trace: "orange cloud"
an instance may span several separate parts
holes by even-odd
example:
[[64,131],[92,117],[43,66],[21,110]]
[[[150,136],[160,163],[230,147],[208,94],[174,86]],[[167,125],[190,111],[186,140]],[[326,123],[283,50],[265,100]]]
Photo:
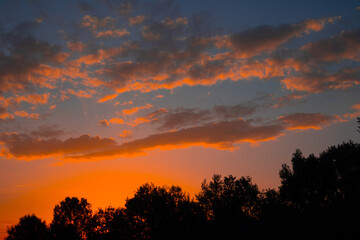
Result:
[[281,80],[281,81],[287,89],[293,90],[304,91],[315,93],[330,89],[345,89],[360,84],[360,68],[345,68],[333,73],[314,72],[308,73],[303,73],[299,76],[290,76]]
[[26,102],[35,105],[42,104],[40,105],[47,104],[48,102],[48,100],[50,96],[50,93],[39,94],[35,93],[34,94],[22,95],[24,96],[15,95],[12,97],[6,98],[1,98],[0,101],[7,106],[21,103],[22,102]]
[[11,92],[22,91],[32,84],[36,84],[39,86],[45,86],[50,81],[47,79],[37,77],[35,73],[41,69],[43,64],[61,64],[66,58],[67,54],[60,52],[60,48],[59,45],[40,40],[34,37],[30,37],[11,31],[2,33],[2,37],[8,38],[13,40],[7,42],[8,53],[1,56],[0,67],[1,68],[0,75],[0,91],[2,92],[13,91]]
[[313,42],[307,44],[301,48],[304,51],[308,54],[311,60],[322,61],[338,61],[344,59],[359,61],[360,47],[360,31],[348,30],[347,31],[343,31],[339,34],[327,39],[323,39]]
[[105,63],[105,61],[110,60],[114,57],[119,55],[127,49],[127,47],[116,47],[112,48],[104,49],[100,49],[96,52],[91,54],[81,56],[78,58],[73,60],[68,63],[68,66],[72,66],[77,68],[81,67],[82,64],[87,65],[93,65],[98,64]]
[[21,117],[26,118],[38,119],[40,115],[41,114],[35,113],[31,113],[31,114],[25,111],[16,111],[14,114],[17,116]]
[[112,23],[113,25],[114,19],[110,17],[106,17],[102,19],[99,18],[94,16],[87,15],[83,17],[81,23],[80,21],[80,26],[88,28],[93,31],[99,29],[99,28],[103,28],[110,25],[111,27]]
[[338,18],[325,18],[317,20],[313,19],[302,21],[292,25],[288,24],[283,24],[276,27],[268,25],[260,26],[253,28],[234,34],[229,38],[230,44],[224,44],[223,39],[221,45],[227,46],[231,46],[234,48],[236,56],[243,58],[247,58],[266,52],[275,50],[276,48],[293,38],[302,36],[304,34],[309,34],[310,31],[319,31],[323,29],[325,23],[332,23]]
[[68,89],[67,92],[68,93],[74,95],[78,97],[89,98],[93,97],[92,96],[95,92],[95,90],[90,90],[86,91],[84,90],[80,90],[76,91],[72,89]]
[[143,117],[139,117],[132,121],[129,125],[134,126],[145,123],[159,124],[159,130],[173,130],[190,126],[192,127],[213,121],[238,119],[247,116],[251,115],[257,110],[258,106],[254,104],[238,104],[230,106],[220,105],[216,105],[211,109],[183,108],[182,107],[168,110],[164,108],[158,109],[150,113]]
[[63,156],[68,154],[72,154],[88,152],[115,146],[116,142],[110,138],[101,138],[97,136],[93,137],[86,135],[82,135],[76,138],[70,138],[66,140],[61,140],[54,138],[44,140],[31,137],[27,135],[14,133],[8,134],[4,133],[0,135],[0,139],[4,144],[5,148],[2,149],[2,154],[9,158],[13,157],[15,158],[29,160],[48,157],[53,156]]
[[346,113],[341,116],[344,118],[346,119],[344,120],[350,120],[355,118],[360,117],[360,104],[357,104],[353,105],[350,107],[356,111],[351,113]]
[[360,104],[356,104],[352,106],[351,107],[357,111],[359,111],[360,113]]
[[150,104],[146,104],[146,105],[138,107],[135,107],[130,109],[126,109],[122,110],[122,113],[126,115],[132,115],[139,111],[139,110],[148,109],[152,108],[153,106]]
[[290,130],[294,130],[298,129],[301,130],[310,129],[314,129],[318,130],[335,122],[339,121],[339,118],[335,116],[322,114],[320,113],[294,113],[296,114],[291,114],[282,116],[278,118],[281,121],[285,124],[287,129]]
[[100,103],[105,102],[113,99],[117,97],[118,95],[118,93],[114,93],[116,94],[107,95],[97,101]]
[[275,108],[279,108],[291,105],[294,105],[295,103],[299,103],[300,100],[302,101],[305,101],[300,99],[305,99],[304,98],[308,95],[294,94],[289,94],[284,96],[276,98],[273,100],[276,102],[273,107]]
[[132,131],[130,130],[125,130],[123,131],[118,135],[122,138],[127,138],[131,137],[132,133]]
[[79,41],[76,41],[72,42],[67,42],[67,46],[71,51],[76,52],[82,52],[84,49],[86,45],[83,43]]
[[8,113],[6,108],[0,105],[0,119],[3,120],[9,119],[13,119],[14,117],[12,114]]
[[180,17],[175,19],[167,18],[164,19],[160,22],[166,26],[170,27],[171,28],[175,28],[179,25],[187,25],[188,23],[188,21],[186,17]]
[[145,19],[145,16],[139,15],[138,16],[132,17],[128,19],[129,23],[132,25],[138,24],[142,23]]
[[98,121],[97,125],[102,126],[106,126],[104,127],[109,126],[109,124],[110,124],[108,120],[105,119],[103,120]]
[[108,150],[100,151],[95,152],[81,156],[68,156],[67,159],[99,158],[110,157],[139,153],[145,150],[150,150],[156,148],[164,149],[183,148],[194,145],[198,145],[220,149],[232,149],[234,143],[239,143],[243,142],[256,143],[266,141],[273,140],[282,135],[283,126],[278,124],[262,126],[253,126],[248,122],[240,119],[232,121],[215,123],[197,127],[151,135],[145,138],[125,143]]
[[113,118],[108,121],[114,124],[124,124],[125,123],[123,119],[117,118]]
[[158,109],[148,114],[144,117],[138,117],[131,122],[127,124],[133,127],[144,123],[154,122],[158,120],[159,116],[161,116],[163,114],[169,112],[164,108],[160,108],[162,109]]
[[128,34],[130,33],[125,29],[116,29],[114,30],[110,30],[104,31],[97,33],[96,38],[102,38],[100,37],[111,38],[121,37]]

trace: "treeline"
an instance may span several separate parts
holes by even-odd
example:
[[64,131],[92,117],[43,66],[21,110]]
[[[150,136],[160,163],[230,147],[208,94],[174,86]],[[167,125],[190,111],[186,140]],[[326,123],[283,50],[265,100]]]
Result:
[[360,239],[360,144],[350,141],[327,149],[318,156],[312,154],[305,158],[300,150],[296,150],[291,159],[291,166],[284,164],[280,171],[281,186],[277,189],[260,190],[250,177],[237,178],[230,175],[225,177],[214,175],[210,181],[204,181],[201,186],[201,190],[192,200],[179,186],[163,187],[146,184],[140,186],[133,197],[126,200],[125,208],[110,207],[93,212],[88,200],[68,197],[54,207],[52,222],[48,225],[34,215],[28,215],[21,218],[18,224],[9,228],[6,240],[25,239],[29,240],[62,239],[90,239],[120,239],[132,240],[149,239],[158,240],[167,239],[171,240],[184,239],[344,239]]

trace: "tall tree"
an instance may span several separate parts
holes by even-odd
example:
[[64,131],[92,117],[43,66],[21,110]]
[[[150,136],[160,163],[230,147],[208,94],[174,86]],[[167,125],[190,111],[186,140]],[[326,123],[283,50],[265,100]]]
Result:
[[8,235],[5,239],[6,240],[43,240],[48,239],[48,229],[44,221],[43,221],[37,217],[33,214],[34,215],[26,215],[21,218],[20,219],[18,224],[9,228],[7,231]]
[[240,237],[240,235],[244,237],[253,237],[256,226],[258,211],[259,195],[260,193],[256,184],[253,184],[250,177],[242,177],[237,179],[231,175],[222,179],[220,175],[214,175],[211,181],[207,184],[206,180],[202,183],[201,191],[196,197],[202,207],[206,210],[208,218],[210,221],[209,238],[218,238],[235,239]]
[[55,206],[53,220],[51,224],[51,232],[54,239],[86,239],[88,233],[91,229],[90,221],[92,217],[92,212],[90,203],[88,203],[86,199],[82,198],[80,200],[75,197],[68,197],[59,204]]
[[284,164],[280,172],[281,183],[280,190],[280,195],[283,200],[298,210],[299,216],[303,222],[299,224],[303,226],[302,234],[312,232],[324,237],[324,233],[328,233],[328,237],[344,237],[351,240],[355,236],[360,237],[360,232],[354,224],[353,219],[357,217],[360,213],[360,207],[358,203],[360,202],[360,144],[354,143],[350,141],[339,145],[330,147],[317,157],[312,154],[307,157],[303,156],[299,149],[295,152],[291,161],[292,167]]
[[183,192],[181,188],[177,186],[167,187],[157,187],[152,184],[143,184],[137,191],[134,197],[126,200],[126,210],[127,212],[142,230],[141,229],[142,234],[138,238],[151,239],[197,239],[197,233],[203,220],[205,220],[205,216],[201,211],[197,204],[189,199],[189,196]]
[[93,230],[88,235],[87,240],[108,240],[112,239],[123,240],[127,240],[136,239],[137,234],[138,230],[135,225],[137,224],[132,221],[126,213],[124,208],[118,208],[116,209],[112,207],[108,207],[104,209],[99,209],[93,216],[91,222],[91,226]]

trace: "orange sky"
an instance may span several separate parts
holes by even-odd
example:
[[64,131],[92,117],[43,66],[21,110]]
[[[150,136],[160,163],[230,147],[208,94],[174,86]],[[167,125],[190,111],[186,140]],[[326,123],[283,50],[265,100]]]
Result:
[[4,236],[7,225],[15,224],[22,215],[33,213],[50,223],[53,207],[67,196],[86,197],[93,207],[122,206],[140,185],[150,181],[158,185],[179,185],[193,197],[200,190],[201,182],[215,174],[242,176],[251,176],[261,189],[278,187],[281,164],[289,162],[292,153],[298,148],[306,154],[319,153],[329,146],[351,139],[357,142],[356,119],[360,114],[360,54],[359,7],[355,2],[301,1],[235,1],[204,0],[160,1],[95,0],[33,1],[22,0],[0,2],[0,239]]

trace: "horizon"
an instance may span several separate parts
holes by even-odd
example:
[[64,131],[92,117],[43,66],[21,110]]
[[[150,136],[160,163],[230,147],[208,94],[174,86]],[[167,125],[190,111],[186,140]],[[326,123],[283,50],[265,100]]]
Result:
[[293,153],[299,148],[305,155],[319,154],[330,146],[351,140],[359,142],[356,119],[360,114],[360,5],[353,2],[325,1],[240,1],[154,1],[140,0],[132,1],[94,0],[62,1],[24,0],[0,2],[0,239],[4,237],[7,226],[16,224],[20,217],[32,213],[49,223],[52,216],[52,208],[66,197],[71,196],[88,199],[94,209],[108,206],[121,207],[131,197],[140,185],[152,182],[156,185],[178,185],[192,196],[200,190],[201,182],[215,174],[251,177],[261,190],[280,186],[279,173],[282,164],[289,164]]

